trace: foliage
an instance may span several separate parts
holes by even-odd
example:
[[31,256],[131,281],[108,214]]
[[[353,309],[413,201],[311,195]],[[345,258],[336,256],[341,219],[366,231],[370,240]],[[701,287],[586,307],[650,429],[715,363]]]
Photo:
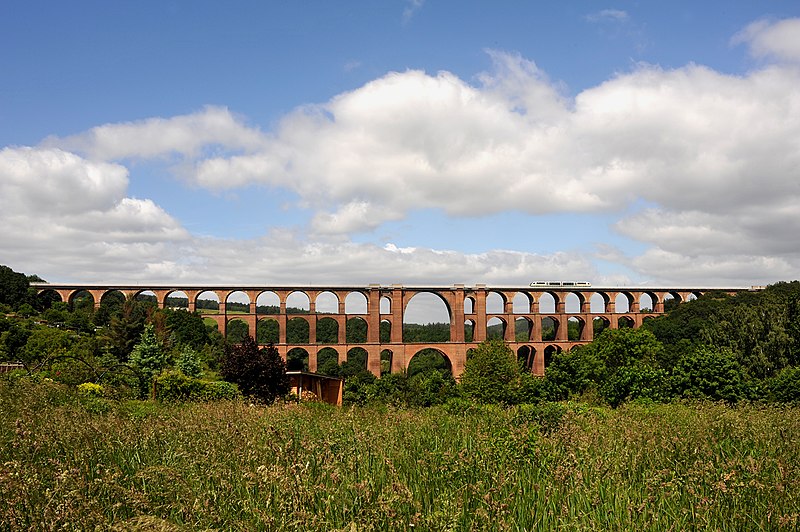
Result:
[[130,365],[140,372],[143,378],[142,387],[144,392],[149,384],[153,376],[158,373],[168,365],[168,354],[161,344],[156,336],[154,326],[148,323],[145,327],[140,340],[134,347],[129,360]]
[[102,397],[104,392],[102,385],[90,382],[84,382],[77,386],[78,392],[85,396]]
[[275,347],[271,345],[266,348],[260,350],[252,337],[248,335],[240,344],[227,344],[220,368],[220,372],[227,381],[237,384],[244,395],[257,399],[267,404],[272,403],[275,399],[289,393],[289,383],[284,363]]
[[730,403],[747,398],[748,391],[742,369],[733,353],[726,349],[719,349],[707,346],[699,346],[679,362],[673,373],[673,385],[675,393],[680,397],[722,400]]
[[166,323],[169,328],[173,341],[177,344],[188,346],[196,350],[200,349],[206,344],[210,342],[210,338],[202,317],[196,312],[189,312],[185,310],[174,310],[169,308],[162,310],[166,317]]
[[520,372],[519,366],[513,353],[501,339],[490,339],[480,344],[468,359],[461,377],[461,385],[466,396],[483,403],[514,403]]
[[176,365],[178,370],[179,370],[188,377],[198,378],[202,373],[202,368],[199,355],[190,345],[185,345],[182,349]]
[[769,380],[767,385],[770,399],[777,402],[786,403],[800,403],[800,367],[790,367],[784,369],[775,377]]
[[178,370],[169,370],[163,372],[155,378],[154,383],[156,392],[154,397],[160,401],[169,402],[229,400],[239,397],[238,389],[235,384],[223,381],[206,381],[189,376]]
[[28,292],[29,282],[25,275],[21,273],[15,272],[10,268],[0,264],[0,304],[9,306],[13,309],[17,309],[21,305],[28,302]]

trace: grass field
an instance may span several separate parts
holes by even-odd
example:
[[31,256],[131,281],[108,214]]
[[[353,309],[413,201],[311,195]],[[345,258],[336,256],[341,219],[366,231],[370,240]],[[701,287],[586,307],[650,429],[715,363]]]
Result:
[[717,404],[631,405],[615,410],[570,404],[512,408],[477,407],[462,403],[427,410],[339,409],[318,404],[261,407],[240,403],[166,405],[144,402],[114,402],[80,397],[71,390],[52,383],[35,384],[0,379],[0,526],[4,530],[134,530],[760,530],[797,529],[800,519],[800,409],[748,406],[732,408]]

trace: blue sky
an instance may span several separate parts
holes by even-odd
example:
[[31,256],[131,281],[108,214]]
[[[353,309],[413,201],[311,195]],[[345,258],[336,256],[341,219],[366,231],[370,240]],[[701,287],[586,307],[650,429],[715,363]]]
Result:
[[745,2],[502,2],[391,1],[387,2],[4,2],[0,7],[0,187],[0,263],[58,282],[217,282],[275,284],[525,284],[535,279],[578,279],[601,285],[643,284],[750,285],[797,278],[800,253],[800,5],[795,1]]

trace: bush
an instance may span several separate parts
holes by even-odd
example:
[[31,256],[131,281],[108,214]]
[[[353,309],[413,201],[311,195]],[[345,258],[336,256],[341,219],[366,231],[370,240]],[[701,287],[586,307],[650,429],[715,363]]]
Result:
[[156,399],[163,402],[207,401],[235,399],[240,395],[235,385],[224,381],[206,381],[188,376],[177,370],[170,370],[164,372],[154,379]]
[[741,367],[733,353],[726,349],[717,349],[706,346],[700,346],[678,362],[673,371],[672,380],[673,390],[677,395],[687,398],[695,398],[715,400],[721,400],[731,403],[747,398],[748,390]]
[[284,363],[275,347],[271,345],[267,348],[260,350],[252,337],[248,335],[240,344],[226,345],[225,354],[219,371],[225,379],[238,385],[243,394],[270,404],[277,398],[289,393],[289,383]]
[[770,400],[785,403],[800,403],[800,367],[789,367],[784,369],[775,377],[768,380],[767,386]]
[[653,401],[665,401],[670,397],[669,382],[669,375],[665,370],[641,364],[622,367],[604,381],[600,388],[600,396],[614,408],[626,401],[638,399],[645,399]]
[[537,404],[522,404],[517,407],[513,419],[516,424],[535,423],[540,427],[541,432],[546,434],[554,431],[558,429],[562,423],[564,418],[568,411],[566,406],[556,402],[546,402]]
[[509,404],[514,402],[520,373],[519,366],[513,353],[502,339],[492,339],[481,343],[472,353],[471,357],[467,361],[461,379],[461,385],[465,395],[483,403],[505,403]]

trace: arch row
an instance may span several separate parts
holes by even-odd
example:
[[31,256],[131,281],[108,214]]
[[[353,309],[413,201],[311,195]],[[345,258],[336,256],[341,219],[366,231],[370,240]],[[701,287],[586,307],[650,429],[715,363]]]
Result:
[[[380,352],[390,349],[392,371],[403,371],[412,357],[422,349],[438,349],[450,362],[454,376],[459,377],[466,360],[466,353],[497,331],[515,352],[522,348],[533,373],[544,374],[545,351],[564,350],[592,341],[596,323],[602,322],[603,328],[639,327],[646,318],[663,314],[667,300],[686,301],[709,291],[703,288],[563,288],[499,287],[454,285],[446,287],[408,287],[400,285],[341,286],[337,287],[200,286],[80,285],[32,283],[39,293],[53,292],[63,301],[73,305],[78,297],[88,296],[97,308],[110,293],[119,293],[128,298],[147,295],[161,308],[169,307],[177,300],[183,301],[187,311],[204,310],[203,316],[217,324],[221,333],[226,335],[230,321],[237,320],[244,322],[250,335],[257,339],[259,326],[271,319],[278,330],[275,345],[284,358],[291,349],[302,348],[309,354],[309,370],[316,370],[316,354],[323,348],[334,348],[339,353],[358,347],[367,350],[368,371],[380,375]],[[412,298],[423,293],[432,294],[443,304],[449,317],[449,341],[435,344],[403,343],[404,317]],[[287,343],[287,329],[291,326],[307,328],[308,332],[302,343]],[[348,325],[358,319],[364,334],[356,343],[347,335]],[[388,323],[388,338],[380,338],[382,322]],[[215,309],[209,312],[203,301],[216,300]],[[321,322],[330,325],[326,334],[319,334]],[[722,289],[731,294],[745,289]]]

